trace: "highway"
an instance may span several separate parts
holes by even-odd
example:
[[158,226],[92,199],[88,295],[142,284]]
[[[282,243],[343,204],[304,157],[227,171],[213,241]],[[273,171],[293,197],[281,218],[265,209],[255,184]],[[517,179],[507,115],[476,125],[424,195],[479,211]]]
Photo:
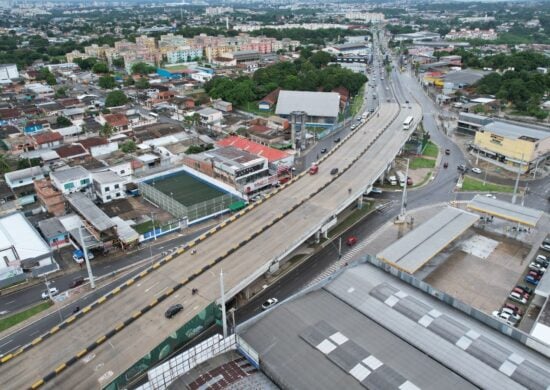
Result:
[[[297,246],[305,236],[304,231],[317,229],[348,197],[348,188],[364,189],[384,168],[401,146],[407,135],[400,126],[404,118],[412,112],[419,118],[422,113],[417,105],[401,114],[399,105],[382,103],[379,117],[374,117],[322,163],[319,174],[312,176],[307,175],[198,245],[197,255],[193,256],[188,252],[176,258],[105,303],[90,311],[72,325],[40,343],[29,352],[17,357],[0,366],[0,374],[11,389],[27,387],[56,368],[62,374],[46,384],[47,388],[92,388],[106,385],[140,356],[144,355],[168,335],[218,297],[217,274],[223,265],[227,290],[238,289],[241,280],[255,278],[254,270],[266,269],[273,259]],[[229,255],[209,272],[203,273],[187,286],[136,319],[131,327],[124,328],[106,342],[101,337],[107,331],[118,326],[121,321],[133,315],[162,293],[226,253],[238,243],[249,239],[252,234],[262,231],[256,237]],[[92,340],[103,340],[93,352],[67,369],[61,364],[87,347]],[[357,162],[327,187],[297,208],[294,207],[307,199],[314,190],[331,182],[330,168],[337,167],[342,170],[358,157]],[[165,320],[162,313],[170,304],[184,302],[186,310],[173,321]],[[392,121],[397,114],[394,124],[375,141],[365,155],[360,154],[383,127]],[[265,231],[265,227],[291,209],[295,209]],[[201,290],[201,295],[191,296],[190,289],[196,286]],[[134,341],[140,335],[140,343]]]

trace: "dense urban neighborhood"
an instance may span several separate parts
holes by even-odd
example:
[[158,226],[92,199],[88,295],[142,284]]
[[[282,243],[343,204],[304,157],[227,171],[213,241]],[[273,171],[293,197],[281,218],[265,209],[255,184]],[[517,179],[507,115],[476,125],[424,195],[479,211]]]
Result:
[[0,378],[4,389],[362,389],[550,389],[550,181],[550,4],[543,1],[394,2],[186,1],[172,3],[146,0],[81,2],[0,0]]

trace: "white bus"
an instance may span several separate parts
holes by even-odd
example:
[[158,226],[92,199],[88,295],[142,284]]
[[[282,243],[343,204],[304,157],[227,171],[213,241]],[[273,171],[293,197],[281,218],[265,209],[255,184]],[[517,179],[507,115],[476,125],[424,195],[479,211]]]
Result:
[[410,127],[413,121],[413,116],[409,116],[404,120],[403,124],[403,128],[404,130],[408,130]]
[[404,187],[406,182],[406,178],[403,172],[401,171],[396,171],[396,175],[400,186],[403,187]]

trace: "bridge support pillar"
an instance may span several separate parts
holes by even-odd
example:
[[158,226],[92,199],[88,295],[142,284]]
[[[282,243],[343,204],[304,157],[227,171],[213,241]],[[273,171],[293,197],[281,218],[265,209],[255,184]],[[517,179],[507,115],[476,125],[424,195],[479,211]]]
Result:
[[362,209],[363,205],[363,196],[360,196],[357,200],[357,207],[359,210]]
[[315,243],[318,244],[320,243],[321,232],[319,229],[315,234]]
[[380,176],[378,180],[381,186],[382,185],[384,184],[385,177],[386,175],[386,171],[384,171],[381,176]]

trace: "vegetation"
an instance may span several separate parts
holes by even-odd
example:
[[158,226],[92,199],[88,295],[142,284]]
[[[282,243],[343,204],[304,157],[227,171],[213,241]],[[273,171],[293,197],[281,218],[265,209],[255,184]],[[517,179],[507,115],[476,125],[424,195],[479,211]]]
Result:
[[99,131],[99,135],[103,137],[108,138],[113,134],[114,130],[112,126],[111,126],[107,123],[105,123]]
[[437,145],[433,143],[431,141],[427,143],[423,152],[423,156],[437,158],[438,154],[438,149]]
[[216,77],[206,83],[205,88],[208,94],[214,98],[221,98],[236,105],[241,106],[253,101],[260,99],[279,87],[286,90],[325,91],[331,91],[338,87],[344,87],[349,90],[352,96],[356,95],[367,79],[364,75],[353,72],[335,65],[326,66],[331,59],[330,55],[324,52],[313,53],[309,50],[304,50],[300,58],[293,62],[282,62],[256,71],[252,78],[245,76],[234,79],[230,79],[222,77]]
[[106,75],[99,78],[98,83],[99,87],[103,88],[104,89],[112,89],[116,87],[116,83],[115,79],[112,76]]
[[114,67],[123,68],[125,66],[124,59],[121,57],[117,58],[115,58],[112,60],[112,64]]
[[56,124],[61,127],[67,127],[72,125],[72,124],[71,120],[64,116],[58,116],[56,120]]
[[463,182],[461,191],[486,192],[494,192],[509,193],[513,192],[513,186],[502,185],[486,182],[473,178],[469,176],[465,176]]
[[289,38],[293,40],[297,40],[304,44],[323,45],[327,42],[343,42],[343,37],[351,35],[369,35],[370,33],[363,30],[344,30],[336,28],[312,30],[310,30],[303,28],[294,28],[281,30],[270,28],[261,28],[261,29],[251,32],[251,35],[256,36],[266,36],[275,38],[279,40],[285,38]]
[[47,81],[45,82],[49,85],[56,85],[57,83],[55,76],[52,74],[48,68],[42,67],[44,68],[40,68],[37,79],[40,80]]
[[185,152],[185,154],[196,154],[201,153],[205,151],[210,150],[214,148],[214,145],[212,144],[207,144],[205,145],[191,145]]
[[106,97],[105,104],[106,107],[115,107],[124,105],[128,102],[128,98],[124,93],[123,91],[119,90],[114,90],[116,91],[109,92]]
[[144,75],[155,72],[157,70],[154,66],[147,64],[143,62],[140,62],[133,64],[131,68],[131,73],[134,74],[139,74]]
[[146,89],[150,87],[150,83],[149,83],[148,79],[142,77],[135,82],[135,87],[138,89]]
[[47,302],[43,302],[28,309],[12,315],[7,317],[0,320],[0,332],[5,330],[17,324],[22,322],[35,315],[49,308],[53,303],[48,300]]
[[121,144],[120,149],[125,153],[131,153],[135,152],[137,148],[136,144],[133,140],[129,140]]
[[67,93],[67,88],[65,87],[59,87],[55,92],[55,97],[58,98],[63,98],[68,96]]
[[437,162],[433,159],[429,159],[420,157],[414,157],[414,158],[410,160],[409,167],[411,169],[433,168],[435,167],[435,162]]
[[102,62],[98,62],[93,65],[92,70],[95,73],[100,74],[104,74],[109,73],[109,69],[107,64]]

